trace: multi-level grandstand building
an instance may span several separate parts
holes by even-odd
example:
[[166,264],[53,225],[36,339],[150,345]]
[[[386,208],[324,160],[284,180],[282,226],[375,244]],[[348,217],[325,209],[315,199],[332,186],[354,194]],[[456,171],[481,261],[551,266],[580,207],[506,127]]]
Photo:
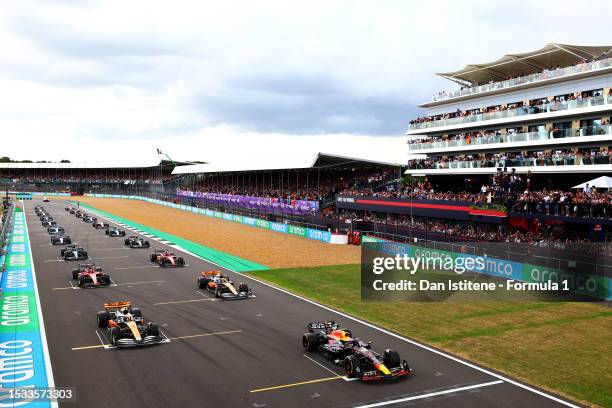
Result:
[[530,175],[531,181],[541,188],[551,184],[566,189],[590,177],[612,172],[612,128],[610,124],[612,109],[612,46],[578,46],[558,44],[550,44],[541,49],[529,53],[506,55],[494,62],[469,65],[459,71],[437,74],[460,85],[456,91],[435,93],[431,101],[421,104],[427,111],[425,115],[411,121],[407,132],[409,152],[416,159],[410,161],[408,173],[427,176],[435,182],[447,186],[469,177],[482,180],[504,169]]

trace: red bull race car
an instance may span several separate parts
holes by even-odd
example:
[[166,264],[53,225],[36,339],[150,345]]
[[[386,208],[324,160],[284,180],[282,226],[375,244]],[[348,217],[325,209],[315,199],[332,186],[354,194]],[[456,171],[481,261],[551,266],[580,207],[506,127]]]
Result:
[[162,267],[182,267],[186,265],[184,259],[178,256],[173,253],[166,250],[156,250],[150,257],[151,262],[155,263]]
[[406,360],[401,360],[399,355],[395,350],[387,349],[382,355],[372,350],[370,342],[365,342],[353,337],[351,331],[341,327],[336,323],[332,321],[311,323],[307,325],[308,332],[302,336],[302,345],[307,352],[317,352],[334,363],[343,367],[349,377],[358,378],[364,381],[378,381],[395,380],[410,375],[411,370]]
[[81,263],[78,268],[72,269],[72,278],[77,281],[79,287],[101,287],[111,285],[111,280],[109,275],[103,272],[102,268],[97,266],[93,263]]
[[215,297],[226,300],[241,299],[248,299],[249,297],[253,297],[252,291],[248,288],[247,284],[239,283],[238,285],[227,276],[223,275],[220,271],[203,271],[197,279],[197,284],[200,289],[205,289],[212,293],[214,293]]
[[161,336],[157,323],[145,320],[140,309],[132,307],[130,301],[104,303],[104,310],[97,313],[97,323],[99,328],[106,328],[110,343],[117,347],[138,347],[159,344],[165,339]]

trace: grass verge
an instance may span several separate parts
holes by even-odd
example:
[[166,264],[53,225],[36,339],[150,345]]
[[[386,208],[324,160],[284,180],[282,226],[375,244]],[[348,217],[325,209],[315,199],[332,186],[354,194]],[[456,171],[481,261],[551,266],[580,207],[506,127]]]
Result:
[[456,303],[360,302],[360,265],[340,265],[334,266],[256,271],[251,275],[326,305],[407,336],[449,351],[457,355],[500,371],[518,379],[541,387],[591,406],[612,407],[612,309],[604,305],[584,303],[514,303],[488,302]]

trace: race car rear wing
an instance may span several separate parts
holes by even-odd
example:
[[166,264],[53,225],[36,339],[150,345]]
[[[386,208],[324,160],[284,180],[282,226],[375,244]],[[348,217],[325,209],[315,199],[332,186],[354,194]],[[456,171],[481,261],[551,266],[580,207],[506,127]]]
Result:
[[331,332],[330,331],[338,329],[339,325],[340,324],[333,322],[335,321],[329,321],[327,322],[312,322],[307,324],[308,332],[312,333],[316,331],[324,331],[327,333]]
[[103,307],[107,310],[115,310],[123,308],[130,308],[132,302],[128,301],[118,301],[120,302],[115,302],[105,303]]
[[208,276],[220,276],[221,274],[221,272],[217,270],[212,270],[214,271],[203,271],[201,272],[201,276],[207,277]]

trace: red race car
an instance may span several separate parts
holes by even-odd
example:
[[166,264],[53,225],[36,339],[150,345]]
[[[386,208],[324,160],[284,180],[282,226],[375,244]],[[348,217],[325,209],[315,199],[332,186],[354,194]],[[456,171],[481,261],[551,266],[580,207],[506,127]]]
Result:
[[93,263],[81,263],[78,268],[72,270],[72,276],[74,280],[77,280],[79,287],[96,287],[107,286],[111,284],[110,276],[102,271],[102,268],[98,267]]
[[155,263],[162,267],[181,267],[186,265],[184,259],[178,256],[173,253],[166,250],[156,250],[150,257],[151,262]]

